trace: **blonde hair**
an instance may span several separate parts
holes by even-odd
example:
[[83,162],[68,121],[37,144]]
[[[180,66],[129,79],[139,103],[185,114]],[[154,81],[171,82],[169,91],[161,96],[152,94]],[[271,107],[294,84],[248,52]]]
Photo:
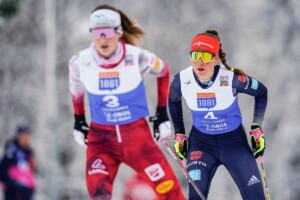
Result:
[[104,4],[96,7],[92,12],[92,13],[97,10],[104,9],[109,9],[119,13],[121,18],[121,24],[123,31],[122,39],[127,43],[132,45],[137,46],[141,45],[143,36],[145,35],[145,32],[140,28],[136,22],[128,17],[125,13],[118,9],[112,6],[105,4]]

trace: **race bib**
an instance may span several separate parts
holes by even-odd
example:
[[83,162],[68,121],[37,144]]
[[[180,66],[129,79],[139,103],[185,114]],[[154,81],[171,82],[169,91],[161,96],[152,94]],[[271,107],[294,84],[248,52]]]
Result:
[[99,75],[99,90],[110,90],[117,89],[119,87],[120,83],[119,72],[100,72]]
[[216,106],[216,96],[214,92],[209,92],[211,93],[197,93],[197,104],[198,108],[212,108]]

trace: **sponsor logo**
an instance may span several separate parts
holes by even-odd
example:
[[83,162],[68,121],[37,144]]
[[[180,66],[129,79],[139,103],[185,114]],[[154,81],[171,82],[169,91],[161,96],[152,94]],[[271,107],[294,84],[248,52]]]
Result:
[[186,168],[188,168],[193,165],[199,165],[205,167],[207,166],[207,164],[201,161],[192,161],[188,163]]
[[105,169],[105,167],[102,163],[102,160],[100,159],[96,159],[93,163],[91,167],[94,168],[98,168]]
[[195,151],[191,152],[191,154],[190,159],[193,160],[197,160],[201,158],[203,153],[201,152],[203,151]]
[[223,123],[212,125],[211,126],[212,129],[223,130],[221,129],[227,128],[227,123],[225,122]]
[[252,82],[251,87],[252,89],[257,90],[258,88],[258,81],[256,79],[252,78]]
[[245,75],[238,75],[238,80],[244,83],[245,83],[247,79]]
[[185,82],[183,83],[187,85],[191,84],[191,80],[189,80]]
[[246,82],[247,82],[245,88],[245,90],[247,90],[249,86],[249,79],[247,75]]
[[[117,122],[124,121],[128,120],[132,118],[131,111],[130,111],[128,106],[121,106],[118,97],[113,95],[106,95],[108,96],[104,96],[103,99],[102,99],[105,104],[105,106],[102,110],[106,120],[109,122]],[[100,104],[99,107],[103,106],[103,104]]]
[[228,122],[223,118],[219,118],[215,116],[214,117],[214,112],[209,112],[203,117],[205,118],[201,121],[203,124],[203,125],[207,131],[213,131],[224,130],[228,129]]
[[249,181],[248,180],[247,186],[250,186],[260,182],[260,181],[256,176],[252,175],[252,176]]
[[158,58],[156,58],[155,64],[153,68],[153,72],[157,72],[160,68],[161,66],[160,62]]
[[217,119],[219,118],[215,117],[213,112],[209,112],[203,117],[206,119]]
[[201,179],[201,170],[197,169],[198,170],[193,170],[189,171],[189,174],[192,180],[195,181],[200,181]]
[[99,174],[97,173],[104,174],[108,175],[108,173],[105,169],[107,168],[102,164],[102,160],[101,159],[97,159],[92,163],[91,168],[93,169],[89,170],[88,171],[88,175]]
[[133,55],[126,55],[125,59],[124,57],[125,65],[126,66],[132,66],[134,64],[133,61]]
[[[213,48],[215,47],[210,44],[203,42],[198,41],[198,42],[193,43],[193,46],[201,46],[201,45],[209,47],[212,49],[215,49]],[[204,47],[203,46],[203,48],[204,48]]]
[[229,85],[228,81],[229,77],[227,76],[220,76],[220,86],[228,86]]
[[165,176],[165,172],[164,171],[160,165],[161,164],[156,163],[156,164],[151,165],[146,168],[144,169],[146,170],[144,170],[150,179],[152,181],[156,181],[160,179]]
[[165,181],[161,183],[156,187],[156,191],[161,194],[164,194],[168,192],[172,189],[174,185],[174,181],[172,180],[169,180]]
[[97,14],[99,15],[94,15],[92,19],[92,24],[95,26],[104,24],[107,25],[115,25],[116,23],[117,22],[113,19],[107,18],[105,15],[101,14]]

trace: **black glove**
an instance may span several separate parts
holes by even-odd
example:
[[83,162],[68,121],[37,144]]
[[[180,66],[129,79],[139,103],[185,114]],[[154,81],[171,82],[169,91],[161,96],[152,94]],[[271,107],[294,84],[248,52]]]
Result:
[[[169,136],[170,136],[171,132],[171,127],[169,119],[167,112],[167,108],[165,107],[157,107],[156,114],[155,116],[151,117],[150,118],[150,122],[153,122],[153,138],[159,141],[159,140],[161,136],[164,137],[160,139],[164,139]],[[160,133],[160,126],[162,124],[164,123],[165,126],[161,128],[162,131],[163,129],[163,133]]]
[[87,137],[89,128],[86,122],[85,115],[83,114],[79,115],[74,115],[75,118],[74,131],[73,133],[75,141],[82,146],[86,146],[87,142]]

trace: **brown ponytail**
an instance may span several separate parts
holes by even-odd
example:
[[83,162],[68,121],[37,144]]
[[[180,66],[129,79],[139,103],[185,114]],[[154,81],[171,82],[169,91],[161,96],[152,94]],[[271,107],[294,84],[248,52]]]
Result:
[[109,5],[103,4],[105,5],[100,5],[95,8],[92,12],[102,9],[109,9],[119,13],[121,17],[121,24],[123,31],[122,39],[127,43],[132,45],[137,46],[141,44],[142,37],[146,34],[145,33],[138,25],[135,21],[130,19],[125,13],[118,9]]
[[[243,70],[237,68],[233,68],[228,65],[227,62],[226,57],[226,53],[227,52],[223,51],[222,47],[222,43],[220,42],[220,49],[218,55],[219,53],[219,57],[222,63],[225,67],[228,70],[233,72],[237,74],[246,75],[244,71],[243,73]],[[202,34],[207,35],[213,37],[220,41],[220,37],[219,36],[218,31],[213,29],[210,29],[208,30],[204,33]]]

